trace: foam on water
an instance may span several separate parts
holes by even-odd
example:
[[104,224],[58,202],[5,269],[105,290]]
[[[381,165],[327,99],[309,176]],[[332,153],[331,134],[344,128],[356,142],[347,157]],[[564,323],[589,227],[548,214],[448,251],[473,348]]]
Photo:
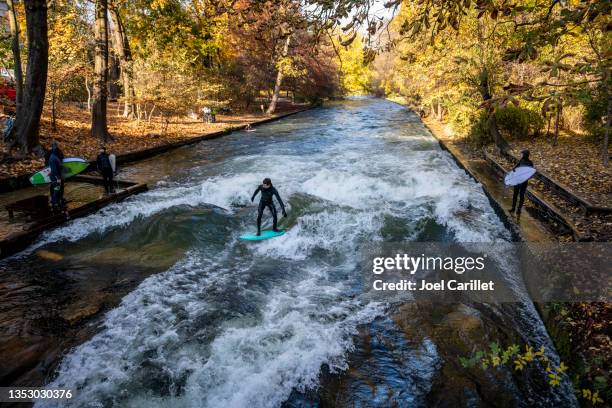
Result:
[[[263,153],[236,156],[223,161],[216,175],[199,178],[196,168],[187,181],[167,181],[150,191],[46,234],[37,247],[53,242],[76,241],[95,233],[103,240],[106,233],[120,227],[128,231],[133,222],[178,206],[195,207],[209,203],[227,210],[227,216],[241,219],[241,228],[225,239],[223,248],[211,250],[205,243],[191,249],[186,257],[164,273],[147,278],[113,310],[107,314],[98,335],[71,351],[62,361],[52,387],[75,387],[79,390],[72,406],[138,406],[277,407],[296,389],[315,387],[323,364],[334,370],[346,369],[346,353],[352,349],[352,337],[359,326],[384,313],[384,306],[359,299],[353,292],[360,275],[355,272],[355,255],[362,243],[380,240],[385,216],[392,215],[414,223],[428,216],[450,231],[457,241],[486,242],[509,239],[509,235],[494,213],[480,187],[455,165],[447,154],[432,143],[428,150],[413,152],[411,146],[423,146],[426,135],[401,139],[394,130],[391,144],[383,137],[369,137],[368,131],[358,129],[351,134],[321,136],[330,147],[302,155],[299,140],[274,142]],[[245,215],[243,209],[263,175],[270,177],[291,209],[293,197],[302,196],[301,213],[286,235],[248,247],[235,238],[253,228],[253,208]],[[348,128],[354,119],[340,111],[340,119],[331,116],[330,123],[342,119]]]

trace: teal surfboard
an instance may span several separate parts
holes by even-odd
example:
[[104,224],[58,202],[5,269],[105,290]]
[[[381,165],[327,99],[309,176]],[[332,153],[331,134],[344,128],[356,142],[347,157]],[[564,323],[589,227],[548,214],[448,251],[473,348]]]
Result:
[[280,236],[284,234],[285,234],[286,230],[282,229],[277,232],[275,232],[271,230],[265,230],[261,231],[261,235],[259,236],[258,236],[254,234],[246,234],[239,237],[241,240],[252,241],[259,241],[268,239]]
[[[86,170],[89,165],[87,161],[81,158],[65,158],[62,163],[62,175],[64,179],[69,178]],[[36,185],[47,184],[51,182],[51,176],[50,178],[51,170],[48,166],[43,169],[37,172],[30,177],[31,184]]]

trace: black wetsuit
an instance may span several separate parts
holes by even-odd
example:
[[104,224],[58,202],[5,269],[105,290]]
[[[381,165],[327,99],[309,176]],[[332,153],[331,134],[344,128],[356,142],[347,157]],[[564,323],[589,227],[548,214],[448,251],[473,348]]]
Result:
[[[528,184],[528,179],[526,181],[520,184],[514,186],[513,193],[512,209],[509,211],[512,212],[516,209],[517,216],[521,213],[522,208],[526,191]],[[532,161],[528,158],[521,158],[517,165],[513,169],[513,170],[519,167],[534,167]],[[517,197],[519,198],[518,203],[518,207],[516,207],[517,201]]]
[[256,196],[260,191],[261,195],[259,204],[257,222],[257,227],[258,233],[260,233],[261,227],[261,221],[264,210],[267,206],[272,214],[273,218],[273,230],[277,230],[277,212],[273,200],[274,195],[279,202],[284,216],[286,213],[284,204],[277,191],[272,185],[268,188],[264,188],[261,184],[255,191],[252,197],[253,202]]
[[[49,167],[52,154],[59,159],[59,169],[55,169],[56,177],[55,182],[50,183],[50,196],[53,202],[54,192],[56,195],[57,203],[57,208],[66,205],[63,198],[64,192],[64,183],[61,177],[61,168],[64,157],[63,153],[59,147],[55,147],[48,151],[45,156],[45,165]],[[57,183],[59,183],[60,189],[56,191]]]
[[97,157],[97,167],[103,178],[103,181],[106,193],[109,194],[114,193],[113,176],[113,172],[109,156],[106,152],[100,153]]
[[48,161],[49,166],[51,171],[50,174],[51,183],[50,184],[50,190],[52,207],[53,211],[57,211],[61,210],[62,202],[62,161],[59,156],[60,156],[56,148],[50,155]]

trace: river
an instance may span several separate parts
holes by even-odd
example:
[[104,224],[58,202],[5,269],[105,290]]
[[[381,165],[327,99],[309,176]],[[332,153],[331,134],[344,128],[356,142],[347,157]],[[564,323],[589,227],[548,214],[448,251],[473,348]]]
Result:
[[[236,132],[226,137],[183,148],[122,169],[122,177],[148,182],[151,190],[48,233],[24,253],[3,262],[2,275],[36,275],[39,290],[70,294],[50,305],[40,300],[39,313],[26,328],[42,331],[57,330],[70,339],[52,344],[57,356],[45,366],[53,369],[42,376],[49,385],[78,389],[71,406],[171,407],[382,406],[555,406],[576,404],[567,384],[551,391],[540,370],[519,378],[510,371],[463,370],[455,364],[459,354],[487,346],[486,339],[512,340],[545,345],[554,359],[554,349],[531,302],[509,305],[427,305],[414,310],[414,305],[380,302],[361,296],[362,278],[357,266],[362,245],[373,242],[424,241],[449,242],[509,242],[512,237],[491,206],[480,185],[470,178],[437,143],[415,114],[395,104],[377,99],[356,99],[331,104],[256,128],[256,133]],[[284,236],[254,244],[238,240],[238,236],[254,229],[256,207],[249,198],[263,177],[270,177],[287,205],[288,216],[280,225],[289,230]],[[77,328],[62,329],[40,325],[48,308],[58,311],[64,322],[70,321],[65,312],[87,308],[89,298],[101,298],[100,313]],[[475,318],[478,331],[466,328]],[[52,290],[45,286],[46,277],[54,284]]]

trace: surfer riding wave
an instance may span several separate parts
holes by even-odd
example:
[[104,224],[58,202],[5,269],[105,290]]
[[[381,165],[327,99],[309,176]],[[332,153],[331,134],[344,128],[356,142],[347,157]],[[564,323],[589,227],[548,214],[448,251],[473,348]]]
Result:
[[275,197],[281,206],[283,217],[287,217],[287,215],[284,204],[277,190],[273,186],[270,178],[265,178],[260,186],[259,185],[253,194],[251,200],[253,202],[257,194],[261,192],[261,196],[259,204],[257,222],[257,236],[261,236],[261,222],[263,213],[266,207],[268,208],[272,214],[273,218],[273,232],[280,232],[277,228],[277,211],[272,198]]

